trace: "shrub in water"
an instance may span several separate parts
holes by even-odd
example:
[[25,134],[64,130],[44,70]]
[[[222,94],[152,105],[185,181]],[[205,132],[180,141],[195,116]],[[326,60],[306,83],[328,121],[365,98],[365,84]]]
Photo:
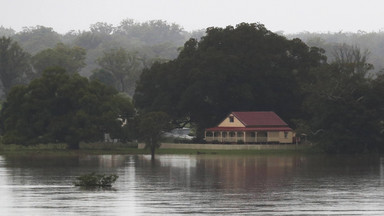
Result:
[[77,181],[73,183],[76,185],[74,186],[87,186],[91,187],[92,186],[107,187],[111,187],[113,183],[117,180],[118,176],[114,174],[107,176],[109,175],[103,175],[97,174],[93,172],[94,173],[84,175],[77,177]]

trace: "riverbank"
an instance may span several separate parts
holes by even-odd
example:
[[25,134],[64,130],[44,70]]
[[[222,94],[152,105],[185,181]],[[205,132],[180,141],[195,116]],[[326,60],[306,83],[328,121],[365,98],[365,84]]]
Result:
[[[131,154],[150,154],[149,150],[143,148],[143,145],[138,149],[139,144],[135,143],[125,144],[127,143],[80,143],[80,150],[68,150],[66,144],[41,144],[33,146],[11,145],[6,145],[0,144],[0,155],[41,155],[45,154],[50,155],[66,155],[70,156],[75,155],[90,155],[110,154],[115,155],[122,154],[120,155]],[[217,148],[204,144],[206,146],[200,146],[203,144],[182,144],[166,143],[168,144],[163,144],[161,148],[156,150],[156,154],[209,154],[234,155],[283,154],[312,153],[315,152],[313,147],[306,145],[287,145],[280,147],[273,145],[266,145],[262,147],[258,146],[254,146],[254,148],[250,148],[245,145],[240,148],[235,149],[227,147],[215,146]]]

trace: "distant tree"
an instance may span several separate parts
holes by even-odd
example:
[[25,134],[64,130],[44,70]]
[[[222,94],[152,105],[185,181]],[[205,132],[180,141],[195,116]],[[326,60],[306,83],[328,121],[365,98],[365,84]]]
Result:
[[31,71],[30,62],[29,64],[30,56],[28,53],[24,52],[22,48],[17,43],[10,38],[2,37],[0,39],[0,77],[2,86],[5,93],[8,93],[12,86],[16,84],[21,84],[27,82],[27,77]]
[[151,111],[160,110],[169,114],[175,122],[184,125],[188,123],[194,123],[198,126],[197,135],[202,138],[204,128],[214,126],[231,111],[242,110],[272,110],[278,113],[284,119],[288,121],[299,116],[301,112],[301,105],[304,97],[300,84],[305,81],[310,68],[319,66],[326,61],[320,49],[308,47],[298,39],[290,40],[269,31],[262,24],[250,24],[242,23],[235,28],[231,26],[224,28],[209,28],[206,35],[199,41],[191,39],[185,43],[177,59],[161,64],[154,64],[150,69],[144,70],[138,83],[134,97],[135,104],[140,110]]
[[138,23],[131,19],[123,20],[117,28],[117,34],[120,34],[143,41],[145,44],[150,45],[163,44],[161,43],[171,42],[181,44],[185,41],[186,38],[184,33],[183,28],[176,24],[169,24],[165,21],[159,20],[153,20],[141,23]]
[[20,32],[13,36],[13,39],[17,41],[23,49],[32,54],[33,55],[42,50],[48,49],[49,48],[53,48],[56,44],[61,43],[60,35],[51,28],[42,26],[38,26],[34,27],[26,27],[22,29],[24,30]]
[[129,99],[118,94],[117,91],[98,82],[91,82],[77,74],[70,75],[62,69],[54,68],[44,72],[41,78],[36,79],[26,86],[19,86],[12,88],[5,102],[1,111],[0,118],[2,128],[3,142],[27,145],[42,143],[50,143],[67,142],[70,149],[79,149],[79,141],[99,141],[103,139],[104,133],[116,133],[115,130],[122,130],[122,122],[128,119],[129,116],[133,115],[133,107]]
[[65,69],[69,73],[78,73],[85,65],[84,61],[85,59],[86,53],[84,49],[79,47],[70,47],[61,43],[59,43],[53,48],[48,49],[41,51],[32,57],[32,63],[38,77],[46,69],[52,67],[61,67]]
[[85,32],[80,33],[76,39],[75,38],[74,44],[77,46],[82,47],[88,50],[97,48],[103,41],[103,38],[99,36],[99,35],[92,32],[88,32],[84,31]]
[[91,25],[90,28],[91,32],[94,33],[104,36],[108,36],[112,34],[113,33],[115,28],[114,28],[112,24],[110,24],[103,22],[98,22],[96,23]]
[[6,28],[2,26],[0,26],[0,37],[10,37],[12,36],[17,32],[11,28]]
[[168,115],[166,113],[162,112],[149,112],[139,117],[138,127],[140,139],[144,141],[146,145],[146,148],[149,148],[151,152],[151,159],[153,160],[155,157],[155,150],[160,147],[161,144],[160,141],[164,132],[169,131],[171,128],[170,119]]
[[108,86],[110,86],[114,88],[116,87],[116,80],[112,73],[109,72],[103,69],[95,69],[92,73],[91,77],[90,75],[90,80],[96,80]]
[[138,79],[140,71],[140,67],[142,67],[141,63],[136,53],[130,53],[122,48],[117,49],[113,49],[104,53],[104,54],[99,60],[98,58],[98,63],[103,70],[113,75],[116,81],[116,87],[119,91],[129,93],[131,96],[135,88],[135,83]]

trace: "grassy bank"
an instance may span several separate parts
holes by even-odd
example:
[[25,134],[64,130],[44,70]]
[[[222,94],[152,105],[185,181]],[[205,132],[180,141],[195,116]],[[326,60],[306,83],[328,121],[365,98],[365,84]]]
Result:
[[[0,154],[7,155],[25,155],[34,154],[38,155],[42,154],[63,155],[63,156],[95,154],[95,155],[102,154],[149,154],[149,151],[145,149],[137,149],[137,143],[80,143],[80,150],[68,150],[66,144],[42,144],[31,146],[13,145],[8,145],[0,144]],[[197,155],[201,154],[220,155],[257,155],[280,154],[300,154],[321,153],[313,147],[307,146],[300,146],[295,149],[287,149],[275,150],[271,149],[265,150],[218,150],[196,149],[157,149],[155,154],[182,154]]]
[[319,151],[315,149],[310,146],[301,146],[295,149],[280,149],[276,150],[276,149],[254,150],[225,150],[191,149],[159,149],[155,152],[158,154],[208,154],[229,155],[257,155],[278,154],[301,154],[320,153]]
[[38,154],[48,154],[68,156],[74,155],[97,154],[147,154],[148,150],[137,149],[137,144],[133,143],[129,144],[117,143],[80,143],[80,150],[69,150],[67,144],[61,143],[59,144],[41,144],[29,146],[10,144],[8,145],[0,144],[0,154],[5,155],[15,155]]

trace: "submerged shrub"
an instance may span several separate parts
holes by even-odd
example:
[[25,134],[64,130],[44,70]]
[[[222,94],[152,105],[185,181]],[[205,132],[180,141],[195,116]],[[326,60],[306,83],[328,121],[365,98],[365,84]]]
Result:
[[80,176],[76,178],[78,180],[73,184],[76,186],[86,186],[93,187],[91,186],[106,187],[111,187],[113,183],[117,180],[118,176],[114,174],[110,175],[104,175],[106,174],[100,175],[102,174],[97,174],[94,172],[92,173]]

